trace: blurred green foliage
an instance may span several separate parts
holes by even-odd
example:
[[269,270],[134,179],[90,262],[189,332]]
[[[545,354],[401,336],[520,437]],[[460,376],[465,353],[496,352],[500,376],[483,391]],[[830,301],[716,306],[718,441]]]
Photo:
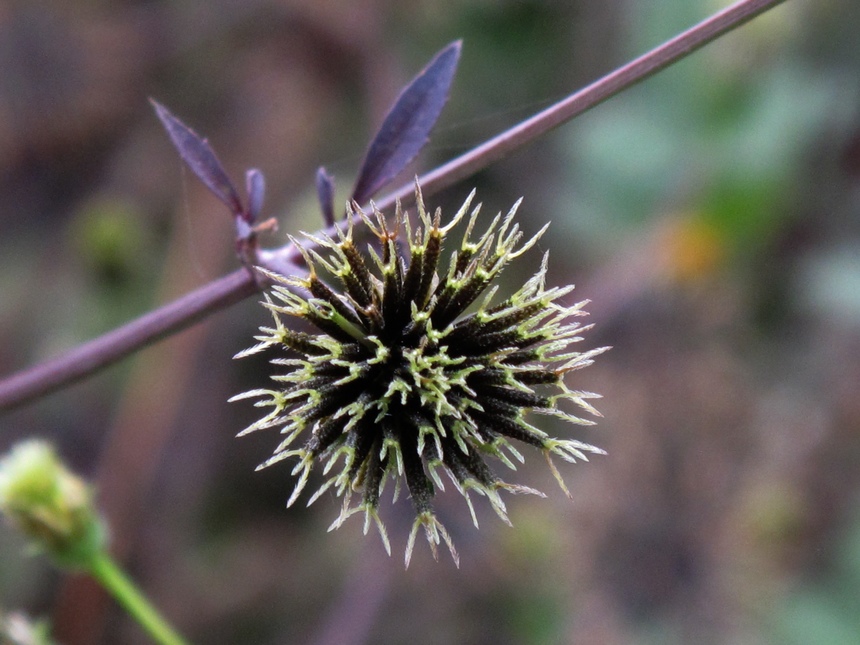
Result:
[[860,631],[860,614],[856,611],[860,603],[860,523],[855,522],[837,546],[829,560],[829,565],[822,572],[807,575],[796,588],[788,592],[785,599],[776,607],[772,619],[775,625],[773,630],[774,640],[788,644],[826,643],[830,645],[852,645],[858,642]]
[[[824,70],[808,62],[796,49],[803,35],[803,21],[810,8],[790,2],[622,95],[584,116],[559,139],[571,173],[557,198],[575,215],[561,221],[585,247],[613,245],[618,237],[640,232],[648,221],[678,214],[709,225],[732,258],[741,250],[748,257],[760,253],[792,215],[792,206],[806,187],[807,157],[815,142],[831,132],[848,128],[860,93],[860,84],[838,69]],[[624,50],[630,57],[656,43],[670,24],[680,29],[715,3],[675,1],[632,5],[628,19],[632,38]]]

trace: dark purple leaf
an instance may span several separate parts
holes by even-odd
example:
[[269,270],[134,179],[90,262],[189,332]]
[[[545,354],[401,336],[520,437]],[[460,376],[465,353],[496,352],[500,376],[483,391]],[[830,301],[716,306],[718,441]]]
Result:
[[248,199],[248,207],[247,211],[244,215],[243,219],[249,223],[255,222],[262,208],[265,195],[265,180],[261,171],[257,169],[251,169],[246,172],[246,187]]
[[334,180],[332,176],[328,174],[324,167],[320,167],[316,174],[316,187],[325,226],[329,227],[333,225],[335,220],[333,203],[334,195]]
[[425,145],[447,99],[461,51],[461,41],[457,41],[444,48],[413,81],[401,93],[370,145],[358,175],[352,199],[361,205],[405,168]]
[[155,101],[151,100],[159,118],[167,131],[173,143],[183,160],[194,173],[209,189],[217,198],[230,208],[234,215],[239,216],[243,211],[242,205],[236,190],[207,141],[198,135],[179,120],[166,108]]

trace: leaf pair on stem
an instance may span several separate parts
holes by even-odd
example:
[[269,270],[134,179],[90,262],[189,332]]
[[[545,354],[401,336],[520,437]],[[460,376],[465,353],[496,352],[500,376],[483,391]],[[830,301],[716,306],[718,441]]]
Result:
[[[398,175],[416,156],[425,145],[447,99],[460,56],[461,42],[457,41],[442,49],[401,93],[372,140],[360,168],[349,202],[363,204]],[[268,222],[261,224],[257,222],[264,201],[265,181],[262,172],[256,168],[246,171],[247,204],[243,203],[236,188],[209,143],[178,119],[163,105],[152,101],[157,114],[184,162],[213,194],[231,211],[235,222],[237,254],[246,266],[255,264],[258,231],[271,227]],[[334,203],[334,179],[322,166],[316,174],[316,186],[325,226],[330,227],[335,224]]]

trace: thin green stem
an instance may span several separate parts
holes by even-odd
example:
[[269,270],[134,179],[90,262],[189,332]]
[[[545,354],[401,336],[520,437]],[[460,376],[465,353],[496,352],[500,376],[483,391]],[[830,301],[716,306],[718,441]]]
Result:
[[136,586],[107,554],[102,552],[94,558],[89,568],[89,573],[98,580],[155,641],[161,645],[187,645],[187,641],[177,634],[173,629],[143,595]]

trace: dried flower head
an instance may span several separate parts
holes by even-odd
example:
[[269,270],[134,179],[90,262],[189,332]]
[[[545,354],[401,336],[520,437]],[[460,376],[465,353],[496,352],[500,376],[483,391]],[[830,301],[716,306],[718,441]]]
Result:
[[[377,210],[373,220],[353,205],[350,216],[357,212],[378,240],[379,251],[369,245],[369,260],[356,247],[352,227],[333,238],[308,236],[309,246],[293,241],[303,253],[309,270],[305,277],[270,276],[276,283],[264,304],[274,315],[274,328],[261,328],[260,343],[237,356],[246,356],[272,347],[290,352],[271,361],[285,371],[272,377],[278,387],[250,391],[232,399],[261,398],[255,405],[273,409],[240,434],[278,426],[285,438],[259,469],[293,457],[298,481],[287,505],[294,503],[307,482],[315,461],[324,461],[323,474],[330,475],[308,504],[332,487],[345,501],[333,528],[358,511],[365,512],[365,533],[372,519],[390,553],[388,538],[378,514],[381,493],[389,476],[395,480],[395,497],[404,478],[417,515],[406,547],[407,566],[419,527],[423,527],[434,554],[441,537],[458,560],[452,541],[430,505],[436,488],[444,490],[440,467],[466,500],[477,527],[469,491],[486,496],[497,514],[509,524],[500,490],[541,494],[534,490],[502,481],[488,466],[484,456],[494,456],[514,470],[513,460],[524,461],[512,439],[542,449],[560,486],[567,491],[549,456],[555,455],[572,462],[602,450],[576,440],[552,438],[526,420],[527,413],[551,415],[576,424],[592,424],[558,407],[565,400],[592,414],[599,414],[587,401],[597,395],[567,388],[565,374],[590,364],[604,348],[583,352],[569,351],[586,328],[578,323],[585,301],[568,307],[559,302],[574,287],[546,288],[547,254],[538,272],[510,297],[492,305],[498,286],[491,286],[506,265],[533,246],[546,227],[527,242],[514,220],[519,201],[504,218],[499,214],[481,237],[472,237],[480,205],[466,218],[474,192],[448,225],[442,226],[439,209],[431,219],[416,186],[419,226],[414,230],[398,206],[393,230]],[[443,243],[454,228],[467,218],[464,236],[443,270]],[[283,317],[304,319],[316,329],[315,334],[291,330]],[[361,502],[351,506],[352,492],[361,492]],[[304,435],[302,447],[292,447]]]

